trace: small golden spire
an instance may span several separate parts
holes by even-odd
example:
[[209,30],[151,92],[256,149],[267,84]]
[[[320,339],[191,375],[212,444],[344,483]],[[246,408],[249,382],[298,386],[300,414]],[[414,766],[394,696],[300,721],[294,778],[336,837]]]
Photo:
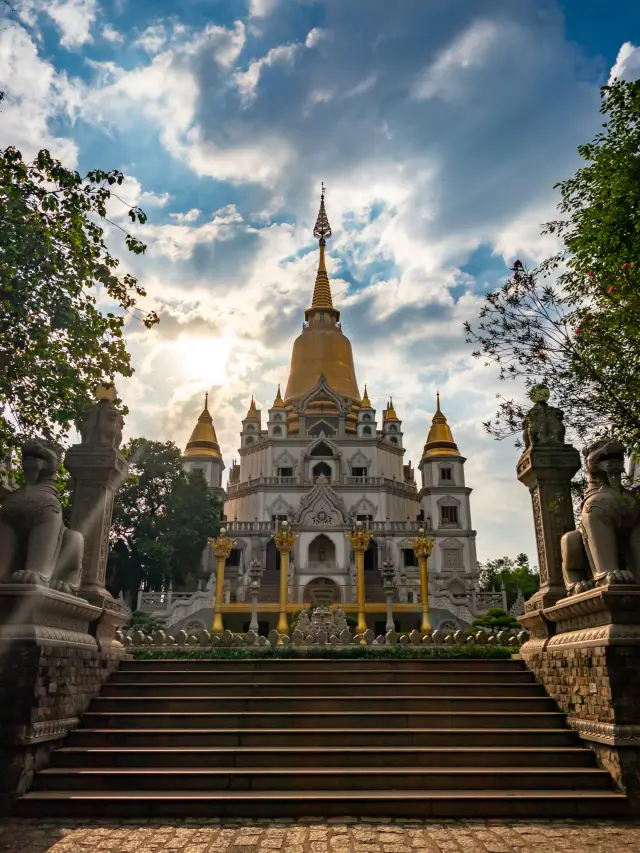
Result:
[[365,383],[364,390],[364,395],[361,402],[361,408],[372,408],[371,403],[368,396],[367,387]]
[[427,439],[424,447],[423,456],[460,456],[456,443],[454,441],[451,430],[444,415],[441,410],[439,392],[437,392],[437,407]]
[[277,394],[272,405],[272,409],[285,409],[284,401],[281,396],[280,384],[278,384]]
[[202,412],[187,444],[184,455],[186,457],[210,457],[221,458],[221,453],[211,415],[208,410],[208,391],[205,395],[205,404]]
[[386,415],[386,420],[399,420],[395,411],[392,398],[390,398],[387,408]]
[[311,313],[320,310],[332,312],[339,320],[339,312],[333,306],[331,289],[326,268],[325,255],[325,249],[326,241],[332,234],[325,207],[325,191],[324,184],[322,184],[320,207],[313,234],[319,241],[320,256],[312,300],[311,307],[305,311],[305,319],[309,319]]
[[245,419],[259,419],[258,412],[255,403],[254,397],[252,394],[250,405]]

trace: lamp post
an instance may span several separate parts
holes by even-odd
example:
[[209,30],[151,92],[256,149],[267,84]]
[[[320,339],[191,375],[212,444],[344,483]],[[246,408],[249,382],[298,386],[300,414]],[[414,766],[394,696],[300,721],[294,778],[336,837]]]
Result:
[[371,531],[363,530],[362,522],[358,521],[353,531],[347,533],[351,546],[355,553],[356,565],[357,601],[357,608],[358,612],[357,633],[362,635],[367,629],[365,614],[365,592],[364,569],[364,554],[368,547],[372,535]]
[[249,572],[250,582],[250,590],[252,610],[251,623],[250,621],[249,630],[258,633],[259,627],[257,609],[258,596],[260,584],[261,572],[261,565],[259,561],[255,559],[250,562]]
[[395,568],[393,562],[389,560],[383,562],[382,574],[386,599],[387,619],[385,628],[387,633],[395,629],[395,622],[393,616],[393,598],[396,590],[395,575]]
[[280,554],[281,559],[280,566],[280,591],[279,616],[277,628],[278,633],[283,634],[288,633],[287,604],[288,581],[289,555],[295,541],[295,533],[290,528],[287,521],[283,521],[278,532],[273,532],[273,537],[276,547]]
[[210,538],[209,541],[211,549],[216,557],[217,563],[216,588],[214,610],[214,618],[212,630],[217,633],[224,631],[222,615],[222,610],[224,586],[224,577],[225,563],[231,552],[235,543],[235,539],[228,539],[226,536],[226,529],[222,527],[217,538]]
[[435,540],[433,537],[426,538],[424,528],[420,528],[418,537],[412,538],[409,540],[415,554],[418,559],[420,572],[422,612],[422,618],[421,631],[425,632],[430,629],[429,612],[428,569],[428,558],[431,554]]

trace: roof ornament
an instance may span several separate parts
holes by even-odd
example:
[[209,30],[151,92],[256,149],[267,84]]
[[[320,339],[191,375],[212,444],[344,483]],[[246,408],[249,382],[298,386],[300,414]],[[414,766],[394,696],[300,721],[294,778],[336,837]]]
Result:
[[327,239],[332,236],[332,232],[326,212],[324,198],[325,200],[325,187],[322,181],[321,188],[321,196],[320,207],[313,233],[315,237],[319,239],[321,246],[324,246]]

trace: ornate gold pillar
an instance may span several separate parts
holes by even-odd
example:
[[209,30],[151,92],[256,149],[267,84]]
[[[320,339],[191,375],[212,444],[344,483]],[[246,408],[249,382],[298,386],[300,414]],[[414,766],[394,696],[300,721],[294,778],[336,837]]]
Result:
[[226,561],[235,543],[235,539],[228,539],[226,536],[226,530],[223,526],[220,530],[218,538],[213,538],[209,539],[210,546],[217,560],[217,575],[214,611],[213,632],[222,632],[224,629],[222,615],[222,610],[224,586],[224,573]]
[[279,616],[277,628],[278,633],[283,634],[287,634],[289,629],[287,614],[288,573],[289,567],[289,554],[295,542],[295,532],[289,528],[288,522],[283,521],[279,531],[273,533],[273,538],[277,549],[280,554],[280,591]]
[[355,553],[356,567],[357,599],[358,616],[357,633],[361,634],[367,630],[365,614],[365,592],[364,569],[364,554],[368,547],[372,533],[362,529],[362,522],[358,521],[354,530],[347,533],[351,546]]
[[435,540],[433,537],[427,538],[424,529],[420,528],[418,537],[412,538],[409,540],[415,554],[418,559],[420,572],[422,615],[421,631],[426,633],[431,627],[429,617],[429,600],[428,577],[428,559],[432,552]]

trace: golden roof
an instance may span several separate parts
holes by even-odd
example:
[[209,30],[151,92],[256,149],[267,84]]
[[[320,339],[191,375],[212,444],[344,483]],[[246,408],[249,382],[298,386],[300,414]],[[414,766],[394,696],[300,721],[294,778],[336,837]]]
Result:
[[444,455],[453,456],[460,456],[457,446],[454,441],[451,430],[444,415],[441,410],[439,392],[437,394],[437,409],[432,422],[424,448],[423,456],[440,456]]
[[272,405],[272,409],[285,409],[285,405],[283,400],[281,396],[280,384],[278,384],[277,394]]
[[364,390],[364,394],[361,403],[361,408],[372,408],[371,403],[368,396],[367,387],[365,383]]
[[205,404],[204,409],[199,417],[196,425],[186,446],[184,457],[207,457],[221,459],[221,454],[220,449],[213,424],[212,418],[208,410],[208,392],[205,396]]
[[392,399],[392,397],[389,401],[386,412],[386,420],[399,420],[395,411]]
[[254,397],[252,394],[251,402],[248,410],[245,419],[254,419],[258,420],[259,418],[258,412],[256,408],[255,403]]
[[341,313],[333,305],[330,285],[325,264],[325,240],[332,235],[325,208],[323,186],[319,213],[314,230],[314,236],[319,238],[320,257],[311,307],[305,310],[306,324],[293,346],[290,373],[285,393],[284,402],[286,407],[316,387],[323,374],[330,388],[345,398],[359,402],[360,398],[350,342],[337,324]]

